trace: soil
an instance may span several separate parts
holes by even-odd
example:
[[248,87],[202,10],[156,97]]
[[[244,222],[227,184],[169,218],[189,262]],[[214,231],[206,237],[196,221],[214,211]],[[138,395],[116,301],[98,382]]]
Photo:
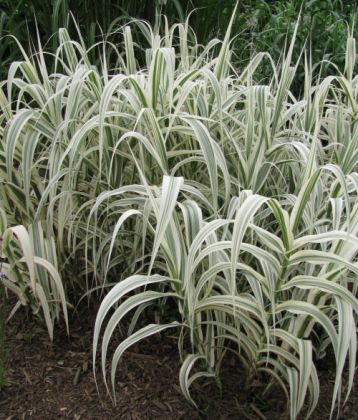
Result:
[[[97,391],[92,369],[91,350],[94,319],[96,311],[92,309],[77,312],[71,320],[69,338],[64,329],[56,328],[54,342],[50,343],[46,329],[43,324],[26,315],[24,311],[19,311],[6,326],[6,349],[8,353],[8,368],[6,385],[0,392],[0,420],[31,419],[48,420],[61,418],[74,420],[83,419],[129,419],[245,419],[278,420],[287,418],[286,402],[283,392],[278,388],[265,398],[261,397],[265,379],[262,378],[252,385],[250,389],[245,389],[245,375],[237,366],[234,359],[227,358],[228,362],[223,366],[222,392],[211,382],[199,382],[192,385],[192,394],[201,409],[201,412],[192,407],[181,394],[179,386],[179,359],[175,337],[168,335],[153,336],[125,353],[119,367],[117,377],[117,405],[115,406],[105,392],[100,373],[98,370],[98,384],[100,395]],[[334,364],[329,360],[326,366],[321,363],[320,368],[321,397],[319,405],[311,418],[317,420],[328,419],[329,415],[334,378]],[[354,389],[339,418],[343,420],[353,420],[358,418],[358,396]]]

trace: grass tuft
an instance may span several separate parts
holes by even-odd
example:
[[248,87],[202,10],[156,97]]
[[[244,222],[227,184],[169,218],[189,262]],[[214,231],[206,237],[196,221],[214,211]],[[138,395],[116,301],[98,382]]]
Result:
[[[2,284],[19,299],[15,309],[27,304],[35,314],[42,314],[52,340],[56,323],[63,320],[68,327],[68,312],[76,302],[69,298],[79,289],[85,298],[94,293],[102,300],[94,327],[93,362],[95,375],[98,355],[106,387],[115,400],[116,373],[123,352],[132,345],[152,335],[168,329],[178,331],[178,347],[182,362],[179,381],[184,396],[195,406],[189,387],[199,378],[218,381],[224,356],[232,350],[252,380],[263,373],[270,376],[269,389],[276,382],[285,390],[291,420],[304,413],[308,418],[317,405],[320,393],[316,363],[328,350],[334,354],[336,370],[331,413],[351,394],[355,372],[357,343],[358,159],[358,77],[355,72],[355,40],[352,29],[347,38],[344,72],[315,79],[310,59],[304,57],[304,94],[298,97],[292,88],[300,63],[293,54],[299,26],[277,63],[268,53],[255,55],[244,69],[237,69],[233,60],[234,14],[222,42],[216,39],[200,46],[188,23],[153,27],[142,21],[134,21],[118,30],[119,43],[112,43],[108,37],[100,45],[100,64],[95,64],[82,38],[76,42],[64,28],[58,31],[59,45],[54,56],[55,70],[48,65],[41,42],[35,53],[11,64],[6,81],[0,82],[0,217]],[[110,356],[108,352],[112,335],[126,316],[132,316],[128,335]],[[159,307],[166,316],[150,321],[151,308]],[[262,83],[260,68],[270,66],[270,81]],[[344,365],[349,371],[348,385],[341,396]],[[139,329],[142,316],[147,323]]]

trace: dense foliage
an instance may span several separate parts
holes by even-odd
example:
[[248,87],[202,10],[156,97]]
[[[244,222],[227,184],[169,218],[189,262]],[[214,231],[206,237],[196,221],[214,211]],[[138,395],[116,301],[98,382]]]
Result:
[[[337,364],[331,412],[341,400],[343,368],[347,360],[349,379],[344,397],[348,397],[352,387],[356,363],[358,212],[358,123],[358,77],[355,73],[356,45],[352,30],[346,38],[344,73],[315,80],[310,59],[304,59],[304,89],[300,99],[290,91],[299,63],[293,59],[297,25],[290,43],[278,63],[268,53],[255,54],[240,72],[232,63],[231,32],[234,14],[222,43],[214,39],[203,45],[198,44],[188,22],[171,26],[164,21],[162,32],[139,20],[121,28],[121,43],[102,42],[99,64],[94,66],[82,37],[72,40],[66,29],[59,29],[57,50],[49,65],[40,43],[36,53],[11,63],[7,79],[0,83],[0,224],[3,283],[9,292],[18,296],[18,305],[29,305],[35,313],[42,312],[52,339],[55,324],[62,316],[67,324],[69,307],[76,302],[73,291],[102,296],[105,291],[94,329],[93,362],[100,346],[102,372],[107,384],[108,343],[117,327],[129,312],[132,316],[127,339],[121,342],[112,356],[109,382],[114,393],[116,368],[123,352],[137,341],[168,328],[177,330],[182,364],[179,381],[185,397],[194,404],[189,387],[198,378],[220,378],[220,366],[227,353],[232,350],[252,381],[259,374],[269,375],[268,389],[277,382],[286,392],[292,420],[304,409],[308,416],[317,404],[320,389],[315,363],[332,351]],[[149,320],[155,307],[160,318],[140,329],[138,319]],[[261,69],[270,67],[271,77],[267,83],[260,82]]]
[[[153,25],[159,25],[158,13],[165,13],[170,24],[183,21],[190,12],[190,22],[199,43],[206,44],[214,37],[224,37],[236,0],[130,0],[105,0],[101,1],[77,0],[54,0],[45,2],[37,0],[20,0],[16,2],[8,0],[1,0],[0,5],[0,37],[2,41],[0,45],[0,75],[4,76],[10,63],[20,58],[19,51],[13,38],[5,35],[15,36],[26,48],[30,42],[37,45],[37,29],[43,43],[48,51],[54,53],[59,44],[58,29],[64,26],[69,30],[71,38],[78,40],[78,35],[72,20],[69,16],[70,11],[79,26],[86,43],[93,46],[102,34],[114,31],[130,18],[144,19]],[[356,0],[284,0],[280,1],[264,0],[243,0],[238,3],[238,12],[233,23],[233,31],[236,37],[233,60],[241,68],[247,65],[253,54],[264,51],[269,52],[276,62],[280,57],[288,39],[292,38],[298,15],[301,11],[302,16],[292,57],[297,61],[304,47],[309,48],[312,56],[312,61],[316,66],[323,59],[332,60],[342,71],[344,67],[345,41],[347,34],[347,25],[358,24]],[[299,92],[304,78],[304,65],[300,64],[294,82],[294,89]],[[335,70],[326,62],[322,67],[315,69],[325,75],[334,74]],[[271,73],[269,66],[260,66],[260,77],[269,80]],[[89,53],[92,62],[98,57],[98,51],[92,49]]]

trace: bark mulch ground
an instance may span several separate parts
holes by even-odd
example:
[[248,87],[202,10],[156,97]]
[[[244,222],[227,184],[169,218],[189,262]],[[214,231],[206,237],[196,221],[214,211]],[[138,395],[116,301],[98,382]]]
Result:
[[[103,384],[99,380],[100,398],[97,392],[92,370],[91,349],[95,311],[86,310],[76,314],[71,321],[69,338],[63,330],[56,328],[54,343],[50,343],[44,325],[26,317],[24,312],[19,311],[6,327],[6,348],[8,355],[7,385],[0,391],[0,419],[44,419],[48,420],[60,418],[77,420],[82,419],[213,419],[257,419],[278,420],[287,418],[286,404],[284,396],[280,389],[276,389],[264,398],[260,397],[264,379],[253,384],[249,390],[245,389],[245,376],[230,357],[223,369],[223,380],[221,393],[214,384],[205,382],[192,385],[193,395],[202,409],[201,414],[188,404],[182,395],[178,385],[179,361],[175,337],[168,335],[154,336],[126,352],[120,364],[117,379],[117,403],[116,407],[105,393]],[[330,366],[320,365],[321,397],[319,406],[311,418],[319,420],[329,418],[330,398],[333,387],[334,374],[332,362],[327,362]],[[350,399],[344,408],[339,418],[346,420],[358,419],[358,396],[354,389]],[[102,378],[99,370],[97,378]]]

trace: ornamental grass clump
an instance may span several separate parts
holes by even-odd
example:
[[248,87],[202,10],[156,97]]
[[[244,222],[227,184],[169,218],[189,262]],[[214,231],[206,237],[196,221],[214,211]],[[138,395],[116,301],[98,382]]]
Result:
[[[19,303],[43,312],[51,339],[55,322],[62,318],[66,321],[73,289],[103,297],[94,328],[93,363],[96,369],[98,353],[105,386],[115,399],[116,372],[123,352],[132,344],[168,328],[178,333],[178,346],[182,362],[179,379],[183,394],[195,406],[189,387],[197,378],[219,378],[221,364],[229,350],[236,353],[238,362],[252,380],[262,372],[270,377],[267,389],[278,383],[286,393],[291,420],[303,410],[308,418],[318,403],[320,388],[315,362],[332,352],[336,365],[331,414],[347,400],[353,386],[357,345],[358,172],[358,78],[354,70],[356,53],[353,31],[348,34],[345,73],[319,80],[313,79],[310,62],[306,58],[304,95],[297,99],[290,90],[297,64],[291,61],[296,32],[282,60],[275,64],[267,53],[254,56],[247,67],[239,69],[232,67],[231,22],[223,42],[216,39],[200,46],[187,22],[170,27],[165,19],[162,33],[139,20],[121,28],[123,42],[117,45],[106,39],[102,45],[101,67],[91,65],[84,42],[73,42],[64,28],[59,33],[60,45],[54,57],[55,72],[48,72],[47,57],[39,44],[36,53],[12,64],[7,79],[0,84],[0,186],[2,253],[5,257],[3,285],[19,297]],[[108,343],[126,315],[131,320],[127,336],[110,355]],[[263,61],[273,66],[270,84],[260,85],[254,77]],[[159,306],[163,315],[161,323],[150,323],[150,308]],[[345,365],[348,370],[348,382],[342,395],[342,375]],[[117,66],[110,70],[108,56],[116,56]],[[134,42],[133,29],[141,32],[141,44]],[[139,318],[148,323],[142,328],[137,326]]]

